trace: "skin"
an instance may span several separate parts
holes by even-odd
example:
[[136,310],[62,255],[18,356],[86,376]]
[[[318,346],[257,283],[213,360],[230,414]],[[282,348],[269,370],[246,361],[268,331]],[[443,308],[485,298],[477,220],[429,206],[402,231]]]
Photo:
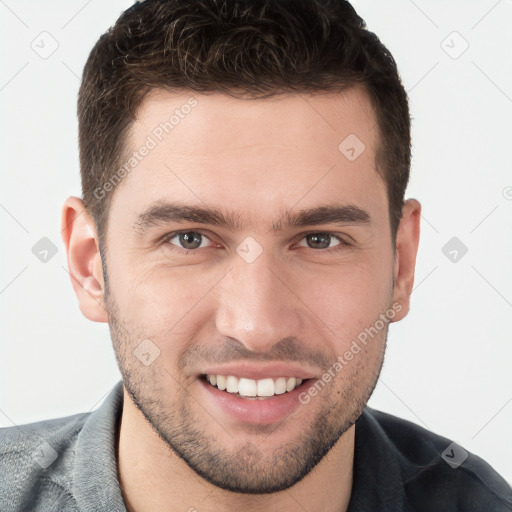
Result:
[[[359,335],[395,305],[400,308],[391,321],[400,321],[408,312],[419,239],[421,203],[414,199],[406,200],[393,252],[385,184],[375,170],[375,153],[378,140],[375,115],[364,90],[355,88],[336,95],[288,95],[262,100],[235,99],[221,94],[193,94],[198,104],[116,187],[109,215],[106,261],[101,261],[95,224],[78,197],[67,198],[62,212],[63,234],[72,281],[82,313],[92,321],[108,322],[125,389],[118,448],[118,471],[124,499],[130,511],[209,510],[297,510],[299,504],[306,510],[345,511],[350,500],[356,421],[373,391],[383,363],[387,334],[387,324],[310,400],[279,421],[254,425],[235,419],[210,400],[199,377],[212,362],[244,361],[253,366],[276,361],[294,361],[318,380]],[[242,225],[238,228],[186,222],[161,224],[141,233],[134,228],[138,215],[158,199],[234,212]],[[143,102],[126,144],[130,151],[140,147],[156,127],[192,96],[187,93],[152,92]],[[301,210],[329,204],[353,204],[369,212],[371,223],[343,224],[324,223],[305,227],[283,226],[272,230],[273,223]],[[177,231],[205,233],[201,247],[186,252],[177,237],[163,241],[164,235]],[[365,144],[365,150],[355,161],[349,161],[337,147],[352,132]],[[263,250],[255,261],[249,264],[235,250],[250,235]],[[147,367],[134,354],[135,348],[146,338],[161,352]],[[311,243],[310,233],[334,233],[343,241],[327,237],[327,250]],[[106,290],[102,264],[106,265],[109,286]]]

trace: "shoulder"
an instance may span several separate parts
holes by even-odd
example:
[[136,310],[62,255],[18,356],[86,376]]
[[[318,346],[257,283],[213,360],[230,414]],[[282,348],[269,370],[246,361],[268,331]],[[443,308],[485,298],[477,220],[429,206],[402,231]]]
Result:
[[472,511],[482,510],[505,511],[512,511],[512,487],[485,461],[451,440],[428,430],[414,423],[384,412],[367,407],[364,413],[369,422],[373,424],[373,430],[381,436],[398,461],[403,477],[404,491],[409,502],[415,504],[415,510],[449,510]]
[[3,476],[0,482],[0,509],[12,511],[25,510],[64,510],[75,510],[71,491],[74,457],[76,440],[90,412],[66,417],[0,429],[0,472]]

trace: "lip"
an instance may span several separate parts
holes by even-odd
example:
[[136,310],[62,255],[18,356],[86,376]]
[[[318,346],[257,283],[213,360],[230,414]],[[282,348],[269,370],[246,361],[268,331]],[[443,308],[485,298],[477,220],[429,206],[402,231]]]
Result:
[[206,403],[212,404],[222,412],[231,418],[242,423],[256,425],[262,425],[274,423],[283,420],[295,409],[300,405],[299,396],[304,389],[304,387],[309,385],[309,381],[304,381],[300,386],[289,392],[260,400],[260,399],[241,398],[238,395],[222,391],[208,383],[203,378],[198,378],[199,384],[206,396]]
[[277,363],[256,365],[248,363],[239,363],[226,364],[219,366],[208,367],[199,375],[213,375],[234,376],[238,378],[246,378],[256,380],[268,378],[272,378],[276,379],[280,377],[295,377],[303,380],[310,379],[315,377],[314,373],[303,367],[305,366],[292,365],[288,363]]

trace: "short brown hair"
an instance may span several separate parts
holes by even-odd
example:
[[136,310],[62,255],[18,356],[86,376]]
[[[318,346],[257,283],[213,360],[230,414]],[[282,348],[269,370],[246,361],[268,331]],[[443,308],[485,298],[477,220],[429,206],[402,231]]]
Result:
[[108,213],[113,190],[98,197],[97,191],[113,177],[126,151],[125,143],[129,128],[145,95],[155,87],[174,91],[221,92],[237,97],[264,98],[283,93],[337,92],[361,84],[365,87],[376,113],[380,136],[376,156],[376,168],[387,187],[391,233],[395,242],[410,171],[410,119],[407,95],[401,82],[394,59],[375,34],[365,29],[366,25],[347,1],[339,0],[146,0],[138,2],[121,14],[115,25],[102,35],[92,50],[85,66],[78,98],[79,144],[83,199],[97,226],[100,248],[106,234]]

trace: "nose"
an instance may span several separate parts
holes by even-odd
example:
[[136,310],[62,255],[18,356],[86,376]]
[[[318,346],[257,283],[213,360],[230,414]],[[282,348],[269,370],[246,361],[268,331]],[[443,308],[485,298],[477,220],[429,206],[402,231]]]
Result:
[[289,271],[281,265],[277,266],[270,256],[265,256],[265,250],[255,262],[248,263],[237,255],[234,256],[234,264],[231,270],[219,284],[218,307],[216,315],[216,327],[220,334],[238,340],[249,350],[257,352],[267,352],[282,339],[291,336],[301,337],[301,303],[288,283],[289,279]]

